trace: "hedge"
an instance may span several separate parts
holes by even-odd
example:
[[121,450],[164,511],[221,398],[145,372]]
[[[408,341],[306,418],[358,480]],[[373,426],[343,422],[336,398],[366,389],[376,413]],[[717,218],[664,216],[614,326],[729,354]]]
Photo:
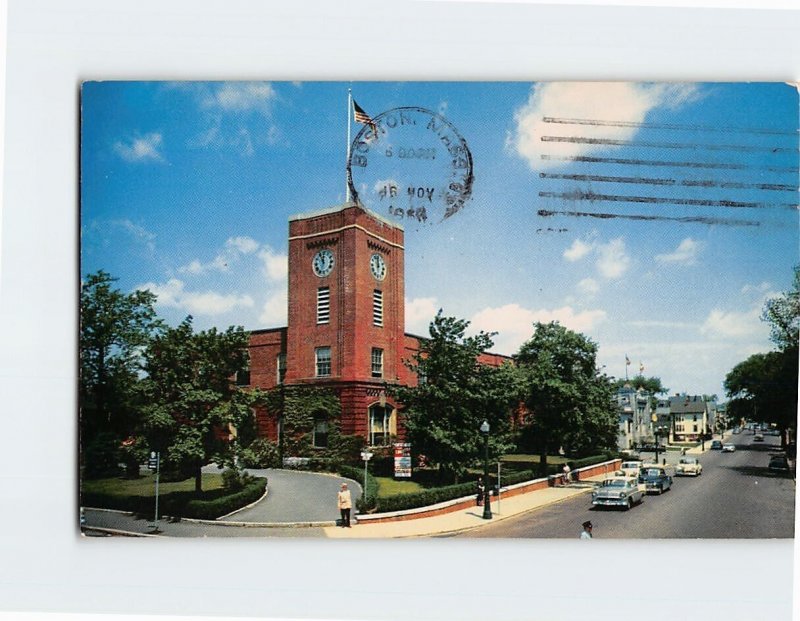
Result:
[[[366,489],[367,503],[364,502],[364,493],[356,502],[356,508],[363,513],[375,509],[378,499],[378,493],[379,485],[376,479],[367,471]],[[363,486],[364,471],[355,467],[342,465],[338,469],[339,474],[344,477],[360,482]]]
[[[204,519],[214,519],[253,502],[263,495],[267,482],[267,478],[256,478],[241,490],[231,494],[222,488],[201,493],[200,499],[194,491],[173,492],[159,496],[159,516],[168,515],[175,517],[182,517]],[[84,491],[81,495],[81,505],[126,511],[149,517],[154,514],[155,496],[126,496]]]

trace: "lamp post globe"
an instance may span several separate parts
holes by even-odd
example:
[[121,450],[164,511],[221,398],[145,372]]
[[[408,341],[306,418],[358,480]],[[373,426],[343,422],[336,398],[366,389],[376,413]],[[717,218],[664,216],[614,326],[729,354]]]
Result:
[[479,429],[484,438],[484,500],[483,504],[484,508],[482,519],[492,519],[492,515],[490,505],[489,466],[488,463],[489,458],[488,445],[488,440],[490,428],[488,421],[484,420]]

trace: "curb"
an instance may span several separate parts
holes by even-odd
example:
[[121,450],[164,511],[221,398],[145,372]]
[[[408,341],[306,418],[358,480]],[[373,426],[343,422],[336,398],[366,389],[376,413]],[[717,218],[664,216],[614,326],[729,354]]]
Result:
[[107,533],[111,535],[115,535],[131,537],[158,538],[161,536],[150,533],[141,533],[133,531],[129,531],[104,527],[90,526],[85,525],[81,527],[81,534],[85,537],[85,531],[94,531],[102,533]]

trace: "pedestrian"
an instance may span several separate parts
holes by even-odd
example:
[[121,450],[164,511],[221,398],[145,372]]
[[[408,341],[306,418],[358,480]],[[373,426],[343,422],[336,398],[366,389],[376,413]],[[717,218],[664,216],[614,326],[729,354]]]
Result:
[[341,515],[341,526],[349,528],[350,526],[350,516],[352,504],[351,494],[346,483],[342,483],[341,488],[337,495],[338,508],[339,508]]
[[591,521],[586,521],[582,523],[583,530],[580,535],[580,539],[593,539],[592,530],[593,527]]
[[570,483],[571,479],[571,469],[568,463],[565,463],[563,467],[564,478],[564,484],[567,485]]
[[482,477],[479,477],[477,481],[477,486],[476,505],[479,506],[483,505],[485,487],[483,481]]

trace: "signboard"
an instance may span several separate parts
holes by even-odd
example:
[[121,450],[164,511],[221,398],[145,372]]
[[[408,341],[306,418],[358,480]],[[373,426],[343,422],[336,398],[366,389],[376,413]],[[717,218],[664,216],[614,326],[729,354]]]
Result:
[[411,457],[411,443],[394,443],[394,478],[410,478],[412,474]]

